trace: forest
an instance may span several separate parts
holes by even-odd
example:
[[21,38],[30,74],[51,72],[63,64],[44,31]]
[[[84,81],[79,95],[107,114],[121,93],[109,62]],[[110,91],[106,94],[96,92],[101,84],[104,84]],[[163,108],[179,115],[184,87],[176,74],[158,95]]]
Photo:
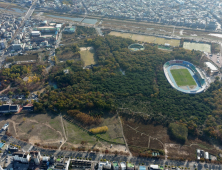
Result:
[[[94,47],[97,60],[97,65],[90,69],[83,69],[83,63],[80,61],[77,62],[69,61],[59,64],[52,69],[49,76],[49,81],[57,83],[58,89],[48,88],[45,94],[42,94],[39,103],[34,103],[35,110],[56,109],[60,111],[77,110],[96,117],[101,116],[108,111],[114,112],[123,106],[130,109],[137,106],[137,110],[140,111],[139,103],[146,103],[147,109],[143,107],[143,112],[150,116],[148,121],[152,121],[158,124],[164,124],[168,126],[172,121],[188,128],[188,134],[195,136],[206,136],[220,138],[222,134],[221,114],[222,102],[220,99],[222,83],[217,79],[206,92],[194,95],[186,94],[180,92],[172,88],[165,77],[163,71],[163,64],[167,61],[173,59],[177,59],[189,61],[195,65],[200,66],[204,65],[201,61],[202,53],[198,51],[191,51],[180,48],[174,48],[172,52],[161,51],[157,47],[146,43],[144,51],[132,52],[128,50],[128,45],[135,43],[132,39],[127,39],[111,36],[106,36],[86,40],[85,45]],[[69,74],[66,74],[62,71],[66,68],[69,68]]]
[[[4,93],[9,94],[15,94],[20,95],[22,94],[26,96],[27,98],[30,93],[31,92],[44,85],[46,77],[45,69],[46,65],[42,64],[29,64],[27,65],[13,65],[9,68],[5,68],[0,71],[0,90],[2,90],[6,88],[6,87],[10,85],[11,87],[10,89],[5,91]],[[27,81],[22,80],[24,79],[22,78],[27,77]]]

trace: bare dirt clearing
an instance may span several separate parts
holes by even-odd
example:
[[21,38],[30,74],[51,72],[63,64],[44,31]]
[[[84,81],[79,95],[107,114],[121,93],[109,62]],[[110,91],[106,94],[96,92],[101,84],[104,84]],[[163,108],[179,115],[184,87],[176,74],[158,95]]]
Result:
[[84,66],[91,65],[91,64],[95,64],[95,58],[94,54],[95,56],[95,51],[93,47],[80,47],[80,54],[82,61],[83,59],[84,65]]
[[179,144],[172,140],[170,138],[167,131],[167,127],[164,127],[160,125],[156,126],[152,124],[148,124],[146,125],[142,123],[134,121],[133,119],[122,119],[123,125],[124,134],[127,142],[129,146],[130,150],[134,155],[138,155],[140,153],[145,153],[149,152],[150,154],[150,150],[161,150],[165,151],[166,157],[177,158],[191,159],[194,160],[196,159],[196,149],[202,149],[214,155],[218,155],[219,151],[211,145],[198,139],[199,138],[193,139],[188,139],[184,145]]

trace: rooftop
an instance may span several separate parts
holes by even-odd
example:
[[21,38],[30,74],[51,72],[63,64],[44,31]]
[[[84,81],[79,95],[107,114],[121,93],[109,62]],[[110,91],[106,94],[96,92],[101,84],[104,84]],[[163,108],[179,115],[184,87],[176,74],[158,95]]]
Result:
[[210,62],[205,62],[206,66],[208,67],[213,71],[218,71],[218,69]]

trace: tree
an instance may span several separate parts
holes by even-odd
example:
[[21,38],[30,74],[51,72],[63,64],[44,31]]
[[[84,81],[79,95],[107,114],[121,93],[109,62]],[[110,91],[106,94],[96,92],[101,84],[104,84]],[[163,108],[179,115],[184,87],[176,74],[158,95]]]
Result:
[[176,139],[178,142],[185,143],[186,140],[188,135],[188,129],[183,125],[174,123],[170,123],[169,128],[168,126],[170,134],[172,138]]
[[211,70],[208,66],[207,70],[207,74],[210,75],[211,74]]

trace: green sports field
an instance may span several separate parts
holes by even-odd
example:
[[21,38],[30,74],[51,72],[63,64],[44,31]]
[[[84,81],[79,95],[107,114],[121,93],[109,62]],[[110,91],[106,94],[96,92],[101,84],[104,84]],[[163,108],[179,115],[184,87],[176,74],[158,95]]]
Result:
[[172,69],[174,70],[170,70],[173,77],[178,86],[189,86],[196,85],[196,82],[195,81],[188,70],[186,69]]

